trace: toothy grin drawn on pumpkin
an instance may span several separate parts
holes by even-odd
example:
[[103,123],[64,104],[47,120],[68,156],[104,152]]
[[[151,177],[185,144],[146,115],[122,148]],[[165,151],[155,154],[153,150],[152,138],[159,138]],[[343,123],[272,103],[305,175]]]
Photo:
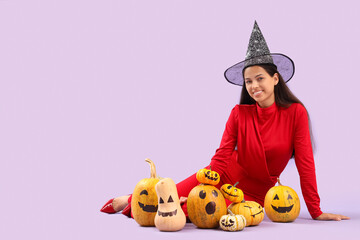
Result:
[[216,181],[218,180],[218,177],[212,177],[209,175],[207,174],[211,172],[207,172],[206,174],[205,172],[205,177],[211,180]]
[[177,213],[177,208],[176,210],[169,212],[164,212],[158,211],[158,215],[164,217],[170,216],[170,217],[174,215],[174,217]]
[[226,227],[230,227],[234,226],[234,222],[235,223],[231,218],[229,221],[231,223],[227,224],[226,223],[225,219],[223,219],[221,223],[222,225],[222,226]]
[[286,213],[291,211],[294,205],[294,204],[288,207],[276,207],[272,205],[270,206],[277,212],[282,213]]
[[142,210],[146,212],[157,212],[158,208],[157,204],[156,206],[152,205],[145,205],[139,202],[138,203],[139,205]]

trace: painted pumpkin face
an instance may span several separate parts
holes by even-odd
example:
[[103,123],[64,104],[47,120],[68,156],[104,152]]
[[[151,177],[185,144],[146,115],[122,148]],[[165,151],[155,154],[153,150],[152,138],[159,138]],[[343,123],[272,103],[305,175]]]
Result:
[[234,214],[229,210],[228,209],[229,213],[228,215],[223,215],[220,220],[219,222],[220,228],[226,231],[240,231],[244,229],[246,225],[246,220],[244,216],[242,215],[236,215]]
[[219,225],[219,221],[221,216],[225,215],[227,211],[226,204],[224,197],[216,187],[208,185],[199,185],[192,189],[188,196],[187,203],[188,216],[193,224],[200,228],[217,228]]
[[150,164],[151,168],[151,178],[145,178],[138,182],[134,189],[131,201],[131,208],[132,214],[137,223],[143,226],[155,226],[154,219],[158,209],[158,200],[157,195],[155,189],[155,185],[160,181],[156,176],[156,172],[154,163],[150,159],[145,160]]
[[296,192],[292,188],[285,186],[281,185],[280,181],[278,180],[280,186],[275,186],[270,189],[267,193],[265,197],[265,202],[264,204],[266,213],[269,218],[270,219],[275,222],[288,222],[293,221],[299,216],[300,210],[300,203],[299,198]]
[[186,217],[184,213],[181,208],[179,198],[177,192],[176,185],[172,179],[168,178],[164,178],[155,185],[155,189],[157,193],[158,197],[158,209],[157,213],[155,217],[155,226],[161,231],[176,231],[181,230],[185,226],[186,222]]
[[226,199],[227,199],[233,202],[239,202],[243,201],[244,197],[244,195],[241,189],[235,187],[238,183],[238,182],[233,185],[235,186],[233,186],[230,184],[226,184],[222,185],[221,189],[220,190]]
[[200,183],[214,185],[214,186],[218,184],[220,180],[220,175],[216,172],[211,170],[211,166],[210,165],[210,170],[208,169],[201,169],[197,172],[196,177],[197,179]]
[[256,202],[252,201],[244,201],[240,203],[233,203],[229,205],[228,209],[234,213],[235,214],[239,215],[243,215],[246,219],[246,226],[258,225],[263,219],[264,217],[264,212],[262,206]]

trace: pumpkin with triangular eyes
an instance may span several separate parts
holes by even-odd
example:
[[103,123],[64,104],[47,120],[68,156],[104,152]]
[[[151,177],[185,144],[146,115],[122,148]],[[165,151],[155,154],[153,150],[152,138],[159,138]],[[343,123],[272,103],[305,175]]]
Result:
[[185,226],[186,222],[186,217],[181,207],[177,191],[176,185],[172,179],[168,178],[164,178],[158,182],[155,186],[156,191],[158,196],[158,211],[155,217],[155,226],[161,231],[176,231],[180,230]]
[[155,185],[159,182],[159,178],[157,178],[156,173],[155,164],[149,159],[144,160],[150,164],[151,172],[151,178],[145,178],[138,182],[133,192],[131,202],[131,211],[134,218],[137,223],[142,226],[155,226],[154,219],[158,209],[158,200],[157,195],[155,189]]
[[240,182],[238,182],[233,185],[229,184],[225,184],[221,186],[220,190],[226,199],[227,199],[233,202],[242,202],[244,198],[244,195],[241,189],[237,188],[236,189],[236,185]]
[[264,216],[264,212],[262,206],[256,202],[252,201],[244,201],[240,203],[233,203],[228,206],[228,209],[237,215],[242,215],[245,217],[246,221],[246,226],[250,226],[257,225],[263,220]]
[[275,222],[290,222],[295,220],[299,216],[300,210],[300,201],[298,196],[296,192],[291,188],[287,186],[283,186],[278,178],[279,186],[275,186],[270,189],[267,193],[265,197],[264,207],[267,215],[269,219]]
[[205,169],[207,168],[201,169],[199,170],[196,175],[196,178],[200,183],[214,185],[214,186],[218,184],[220,180],[220,176],[216,171],[212,171],[210,165],[210,169]]
[[201,184],[193,188],[190,192],[188,196],[187,203],[187,209],[189,218],[191,222],[195,225],[200,228],[215,228],[219,227],[219,221],[221,217],[226,214],[227,210],[225,199],[221,193],[215,186]]

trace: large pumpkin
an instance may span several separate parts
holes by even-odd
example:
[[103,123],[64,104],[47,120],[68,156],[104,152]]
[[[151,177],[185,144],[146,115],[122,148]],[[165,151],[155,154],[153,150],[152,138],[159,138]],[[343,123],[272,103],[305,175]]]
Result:
[[154,163],[149,159],[144,160],[150,164],[151,172],[151,177],[143,179],[137,183],[133,192],[131,203],[131,208],[132,214],[136,222],[142,226],[155,226],[154,219],[158,209],[158,200],[157,195],[155,190],[155,186],[159,181],[156,175],[156,171]]
[[210,170],[205,168],[198,171],[196,175],[197,180],[201,183],[206,184],[214,185],[214,186],[218,184],[220,180],[220,176],[216,171],[212,171],[210,165]]
[[287,186],[283,186],[278,178],[279,186],[275,186],[270,189],[267,193],[265,197],[264,207],[267,215],[272,221],[277,222],[290,222],[295,220],[299,216],[300,210],[300,203],[299,198],[296,192],[291,188]]
[[189,218],[191,222],[195,225],[200,228],[217,228],[219,225],[219,221],[221,217],[227,213],[227,209],[225,199],[221,193],[216,187],[208,185],[201,184],[201,185],[194,187],[190,192],[188,196],[187,203],[187,209]]
[[252,201],[244,201],[240,203],[233,203],[229,205],[228,209],[232,212],[237,215],[242,215],[245,217],[246,221],[246,226],[258,225],[263,219],[264,217],[264,212],[262,206],[256,202]]
[[236,189],[236,184],[237,186],[238,182],[233,185],[229,184],[225,184],[221,186],[220,190],[226,199],[227,199],[233,202],[242,202],[244,199],[244,195],[241,189],[237,188]]

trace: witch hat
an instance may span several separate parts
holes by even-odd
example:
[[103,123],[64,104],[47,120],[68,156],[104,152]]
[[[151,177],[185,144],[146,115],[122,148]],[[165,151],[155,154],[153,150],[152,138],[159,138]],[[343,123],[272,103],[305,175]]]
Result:
[[294,62],[287,56],[283,54],[277,53],[270,53],[269,49],[265,40],[256,21],[255,21],[254,25],[249,42],[245,60],[234,65],[227,69],[224,74],[227,81],[233,84],[242,86],[244,82],[243,75],[244,69],[250,66],[262,64],[266,64],[275,65],[278,71],[283,78],[286,83],[291,79],[294,74],[295,69]]

